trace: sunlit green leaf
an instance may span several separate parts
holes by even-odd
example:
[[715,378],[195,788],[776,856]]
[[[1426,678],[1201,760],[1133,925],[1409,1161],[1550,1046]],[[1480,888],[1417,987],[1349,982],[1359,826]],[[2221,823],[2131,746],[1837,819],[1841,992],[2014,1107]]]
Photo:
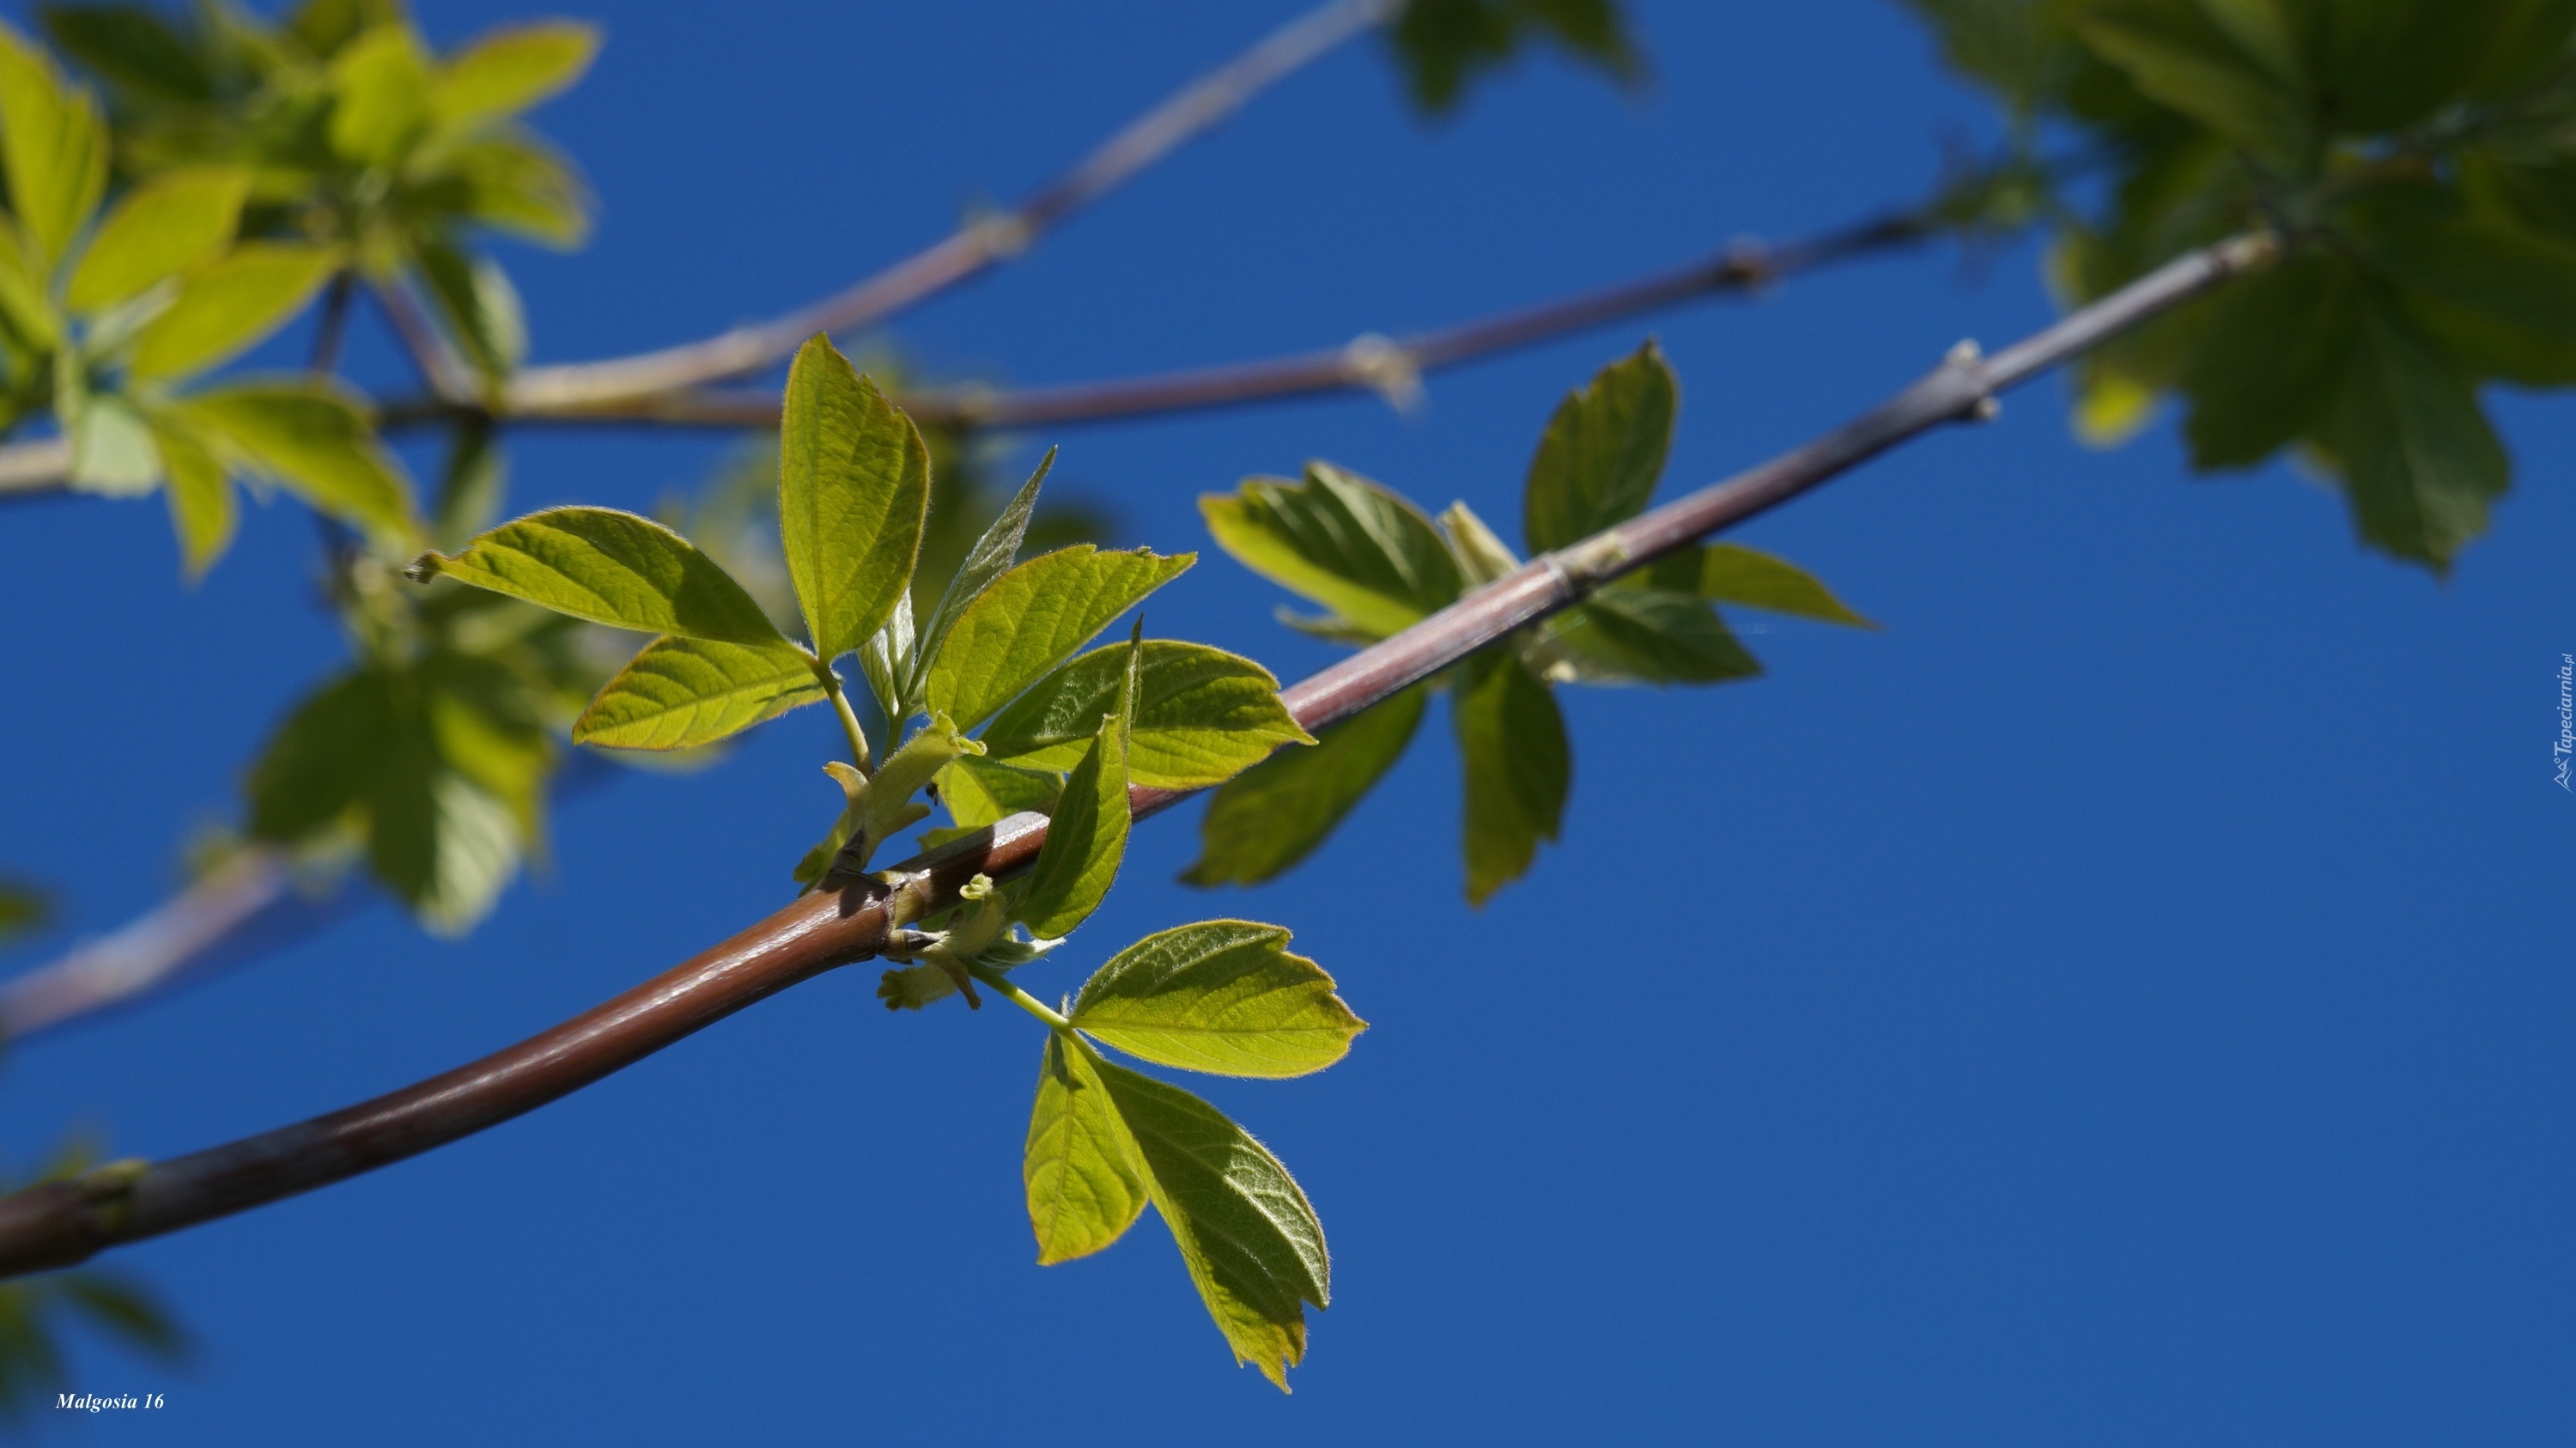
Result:
[[571,164],[531,135],[511,134],[457,146],[446,153],[446,163],[467,188],[466,214],[480,223],[522,238],[558,248],[578,247],[587,236],[589,224],[589,195]]
[[1512,658],[1491,656],[1474,661],[1453,693],[1453,720],[1464,767],[1464,847],[1469,902],[1480,905],[1504,884],[1528,871],[1540,841],[1556,839],[1571,780],[1571,759],[1562,719],[1548,688]]
[[[1129,741],[1128,774],[1133,783],[1166,788],[1200,788],[1224,782],[1283,744],[1313,743],[1279,701],[1276,677],[1249,659],[1198,644],[1153,639],[1144,645],[1142,695]],[[1127,667],[1127,647],[1115,644],[1082,655],[1049,674],[995,719],[982,738],[994,758],[1026,768],[1061,771],[1075,764],[1116,700]]]
[[0,158],[5,168],[10,206],[32,250],[36,272],[47,273],[64,255],[102,197],[108,176],[110,141],[106,125],[90,92],[69,83],[47,53],[5,23],[0,21]]
[[1124,1129],[1093,1064],[1093,1052],[1050,1030],[1024,1153],[1024,1181],[1029,1215],[1038,1244],[1040,1265],[1051,1265],[1095,1253],[1114,1243],[1137,1219],[1147,1202],[1147,1188],[1132,1158]]
[[1028,479],[969,548],[928,615],[911,650],[911,668],[900,689],[907,696],[918,691],[929,667],[937,658],[951,629],[963,611],[1015,565],[1042,487],[1057,453],[1051,447]]
[[1216,541],[1247,568],[1327,608],[1370,637],[1389,636],[1455,600],[1463,587],[1456,561],[1435,525],[1407,500],[1380,485],[1325,464],[1310,464],[1303,483],[1257,478],[1245,481],[1234,494],[1202,495],[1200,508]]
[[65,301],[73,311],[90,315],[123,301],[210,258],[230,243],[250,179],[247,171],[237,167],[188,168],[156,177],[131,190],[110,210],[70,276]]
[[360,526],[383,551],[399,555],[418,545],[419,533],[407,478],[368,425],[356,402],[334,384],[317,379],[228,385],[196,394],[171,405],[223,454],[280,484],[316,509]]
[[561,507],[533,513],[481,535],[459,556],[426,555],[414,565],[415,577],[442,575],[594,622],[631,629],[762,648],[785,647],[783,637],[741,585],[686,539],[657,523],[630,513],[594,507]]
[[928,452],[917,428],[824,338],[818,334],[799,349],[787,382],[780,436],[780,521],[786,558],[817,654],[826,660],[858,648],[883,625],[909,586],[926,519],[930,484]]
[[1733,543],[1714,543],[1700,550],[1697,590],[1702,599],[1861,628],[1877,628],[1876,624],[1850,609],[1813,575],[1775,556]]
[[[1762,669],[1710,608],[1693,593],[1651,588],[1609,588],[1596,593],[1589,602],[1561,617],[1564,627],[1551,629],[1546,637],[1556,648],[1577,657],[1573,678],[1581,682],[1712,683],[1757,676]],[[1585,668],[1598,665],[1598,675]]]
[[1090,748],[1068,776],[1016,915],[1042,938],[1062,938],[1087,919],[1107,893],[1122,862],[1131,822],[1127,790],[1127,738],[1137,691],[1132,686],[1122,689],[1117,710],[1101,718]]
[[1060,774],[1018,770],[984,757],[960,757],[941,773],[937,785],[940,798],[958,827],[971,828],[991,825],[1010,815],[1023,812],[1054,813],[1065,782]]
[[1635,353],[1601,369],[1585,389],[1568,394],[1556,410],[1531,462],[1524,498],[1524,539],[1533,554],[1566,547],[1644,510],[1664,469],[1678,403],[1678,384],[1657,346],[1650,340]]
[[453,126],[520,112],[577,84],[596,52],[601,38],[597,27],[569,20],[547,20],[500,27],[482,34],[440,65],[431,87],[430,106],[440,125]]
[[48,284],[24,253],[14,228],[0,224],[0,318],[29,352],[41,353],[55,350],[66,326],[50,298]]
[[1074,653],[1104,626],[1196,561],[1193,553],[1164,558],[1145,550],[1106,552],[1078,544],[1017,565],[989,586],[962,610],[926,676],[924,705],[948,713],[963,728],[975,728]]
[[364,165],[387,165],[399,159],[431,122],[431,79],[428,61],[407,24],[391,23],[374,26],[350,42],[332,58],[329,78],[334,101],[327,132],[334,152]]
[[1402,755],[1422,717],[1428,691],[1417,685],[1321,731],[1315,746],[1286,748],[1225,784],[1211,801],[1201,823],[1201,855],[1180,878],[1188,884],[1261,883],[1284,872],[1312,852]]
[[146,415],[164,474],[167,503],[181,548],[184,573],[191,581],[201,577],[228,548],[237,524],[237,498],[220,462],[184,422],[174,417]]
[[1069,1016],[1075,1026],[1128,1053],[1162,1065],[1226,1075],[1278,1078],[1311,1074],[1340,1060],[1364,1025],[1334,993],[1334,981],[1311,960],[1288,952],[1289,930],[1232,919],[1180,926],[1148,937],[1113,956],[1083,985]]
[[187,281],[173,304],[141,332],[129,367],[137,378],[173,378],[199,372],[220,364],[273,333],[306,305],[343,262],[342,254],[333,248],[294,243],[246,242]]
[[797,707],[822,701],[826,696],[808,655],[784,641],[750,645],[684,637],[663,637],[646,647],[604,686],[572,727],[574,742],[625,749],[672,750],[710,744]]
[[1266,1148],[1212,1106],[1190,1093],[1096,1057],[1089,1063],[1113,1103],[1152,1201],[1165,1219],[1204,1302],[1239,1361],[1250,1361],[1285,1391],[1286,1369],[1302,1360],[1306,1338],[1303,1306],[1329,1304],[1330,1262],[1320,1223],[1296,1181]]
[[829,837],[806,856],[793,874],[800,884],[817,884],[831,869],[849,877],[865,871],[877,847],[927,816],[930,809],[914,797],[954,761],[981,752],[975,741],[963,737],[943,715],[935,715],[881,763],[873,777],[827,765],[848,791],[849,806]]

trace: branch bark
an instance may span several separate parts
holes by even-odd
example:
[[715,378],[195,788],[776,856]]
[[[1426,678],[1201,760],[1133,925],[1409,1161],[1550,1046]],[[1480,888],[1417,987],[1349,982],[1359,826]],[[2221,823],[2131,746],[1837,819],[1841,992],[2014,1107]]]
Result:
[[[975,873],[1001,876],[1031,864],[1047,830],[1044,817],[1024,814],[838,891],[809,894],[722,944],[556,1028],[449,1073],[338,1112],[163,1163],[121,1162],[0,1198],[0,1276],[71,1266],[107,1247],[165,1234],[338,1181],[474,1134],[572,1092],[793,984],[879,953],[890,931],[942,908]],[[1597,585],[1779,504],[1902,441],[1950,422],[1994,416],[1995,395],[2272,257],[2275,239],[2256,233],[2190,253],[1991,358],[1964,342],[1940,366],[1874,409],[1809,444],[1533,562],[1418,624],[1292,687],[1283,699],[1310,731],[1350,715],[1581,598]],[[1131,789],[1131,809],[1140,818],[1171,806],[1188,792]]]

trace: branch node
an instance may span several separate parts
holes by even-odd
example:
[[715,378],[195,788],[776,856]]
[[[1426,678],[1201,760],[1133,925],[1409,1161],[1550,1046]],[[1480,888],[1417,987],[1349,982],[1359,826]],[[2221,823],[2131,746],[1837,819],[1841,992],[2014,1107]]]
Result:
[[1757,289],[1766,286],[1777,278],[1779,270],[1770,247],[1759,236],[1743,235],[1732,239],[1726,247],[1718,269],[1718,277],[1728,284]]
[[1353,339],[1343,350],[1343,371],[1348,380],[1376,391],[1398,413],[1410,415],[1422,405],[1425,396],[1419,365],[1409,350],[1381,333],[1367,333]]

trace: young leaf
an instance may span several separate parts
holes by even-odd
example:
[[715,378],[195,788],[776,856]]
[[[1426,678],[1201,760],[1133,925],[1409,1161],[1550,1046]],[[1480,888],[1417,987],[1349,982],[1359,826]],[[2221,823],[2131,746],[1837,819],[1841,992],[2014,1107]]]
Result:
[[432,528],[434,546],[444,549],[462,549],[499,515],[506,489],[507,463],[490,420],[474,418],[457,423],[451,438]]
[[[1101,718],[1090,748],[1068,777],[1016,915],[1042,938],[1064,938],[1089,917],[1108,892],[1124,854],[1131,822],[1127,793],[1127,734],[1133,716],[1135,690],[1122,688],[1117,709]],[[1140,662],[1141,643],[1130,647]]]
[[1524,539],[1533,554],[1566,547],[1644,510],[1664,469],[1677,408],[1677,382],[1655,343],[1649,339],[1636,353],[1602,368],[1585,389],[1568,394],[1554,414],[1531,462],[1524,497]]
[[163,379],[185,376],[209,369],[249,348],[283,325],[313,297],[344,260],[337,249],[296,243],[246,242],[189,280],[170,307],[140,332],[129,368],[136,378]]
[[382,166],[398,161],[431,120],[431,75],[419,42],[407,25],[396,22],[378,25],[353,40],[331,60],[330,85],[334,100],[327,131],[332,149],[340,155],[363,165]]
[[403,0],[304,0],[287,21],[287,32],[314,58],[328,60],[372,28],[400,23],[404,16]]
[[575,743],[627,749],[672,750],[710,744],[768,719],[826,697],[809,657],[785,641],[748,645],[683,637],[661,637],[646,647],[601,689],[571,728]]
[[450,127],[516,114],[575,85],[590,65],[601,39],[595,26],[564,20],[550,20],[498,27],[478,37],[439,67],[430,91],[430,109],[440,125]]
[[915,652],[916,637],[910,591],[898,597],[892,615],[857,651],[862,672],[877,704],[886,717],[890,729],[898,730],[913,711],[906,669]]
[[1022,812],[1055,813],[1066,781],[1059,774],[1021,771],[986,758],[966,756],[956,760],[939,775],[937,792],[958,827],[969,830],[994,824],[1009,815]]
[[0,160],[4,162],[10,206],[32,250],[36,271],[49,274],[97,206],[106,186],[111,139],[96,102],[85,88],[70,86],[49,56],[4,22],[0,22]]
[[151,9],[139,4],[61,4],[38,6],[38,14],[55,47],[115,87],[157,100],[188,105],[214,99],[214,81],[196,52]]
[[665,526],[631,513],[595,507],[561,507],[533,513],[479,536],[457,557],[427,553],[412,566],[415,579],[443,575],[583,619],[622,628],[767,649],[792,648],[741,585],[695,546]]
[[962,612],[1014,566],[1042,486],[1057,454],[1051,447],[1028,479],[967,552],[957,570],[943,590],[909,652],[909,666],[900,691],[907,696],[918,693],[925,675],[937,658],[948,635]]
[[80,490],[108,496],[134,496],[149,492],[161,479],[160,457],[142,413],[124,397],[109,393],[85,396],[71,420],[71,482]]
[[451,172],[466,186],[465,215],[499,231],[559,249],[578,247],[586,237],[589,224],[588,193],[568,162],[531,137],[514,133],[461,144],[446,152]]
[[1069,1016],[1076,1027],[1132,1055],[1171,1067],[1236,1076],[1283,1078],[1313,1073],[1340,1061],[1364,1025],[1334,993],[1334,981],[1311,960],[1287,952],[1288,929],[1229,919],[1188,925],[1157,933],[1116,954],[1083,985]]
[[1090,1063],[1117,1113],[1151,1198],[1170,1228],[1195,1285],[1239,1362],[1249,1360],[1284,1392],[1287,1368],[1302,1361],[1306,1337],[1303,1305],[1328,1306],[1330,1265],[1323,1233],[1310,1204],[1286,1169],[1258,1141],[1197,1096],[1094,1056]]
[[487,258],[470,257],[443,239],[428,239],[414,246],[414,257],[430,292],[473,365],[489,384],[500,384],[523,360],[527,342],[524,313],[517,293],[500,266]]
[[1392,490],[1326,464],[1313,463],[1301,485],[1262,477],[1245,481],[1233,495],[1202,495],[1200,508],[1217,543],[1249,569],[1329,609],[1353,629],[1373,639],[1391,635],[1455,600],[1463,587],[1456,562],[1441,534],[1421,511]]
[[1563,722],[1548,688],[1512,657],[1490,657],[1473,661],[1453,696],[1453,721],[1464,766],[1464,848],[1469,902],[1479,906],[1504,884],[1528,871],[1540,840],[1556,838],[1570,783],[1571,763]]
[[800,349],[790,369],[780,433],[780,521],[786,558],[818,657],[828,660],[858,648],[885,623],[910,583],[927,515],[931,471],[925,443],[911,421],[859,375],[825,337],[818,335]]
[[1469,588],[1480,587],[1497,581],[1521,567],[1521,559],[1462,501],[1456,501],[1441,514],[1439,520],[1457,558],[1464,581]]
[[1418,726],[1428,693],[1417,685],[1323,730],[1315,747],[1284,749],[1222,786],[1201,819],[1201,856],[1179,878],[1185,883],[1201,886],[1260,883],[1283,873],[1313,851],[1404,752]]
[[1698,595],[1703,599],[1866,629],[1876,629],[1878,625],[1849,608],[1813,575],[1775,556],[1736,544],[1714,543],[1701,549],[1696,574]]
[[213,453],[178,418],[146,414],[165,479],[166,498],[181,549],[185,576],[192,582],[200,578],[227,549],[236,529],[237,502],[232,485]]
[[1620,673],[1648,683],[1714,683],[1760,675],[1760,664],[1744,650],[1710,607],[1692,594],[1649,588],[1611,588],[1600,591],[1580,608],[1581,620],[1590,625],[1591,639]]
[[1024,1156],[1024,1181],[1029,1215],[1038,1244],[1040,1265],[1052,1265],[1095,1253],[1114,1243],[1137,1219],[1147,1202],[1147,1188],[1132,1160],[1124,1129],[1093,1064],[1093,1052],[1059,1032],[1049,1031]]
[[889,756],[873,777],[843,777],[852,805],[835,829],[837,836],[807,855],[794,874],[799,883],[815,884],[829,872],[852,878],[865,871],[874,851],[884,842],[928,815],[929,809],[913,797],[958,758],[982,752],[979,743],[962,736],[945,716],[934,713],[929,722]]
[[65,302],[76,313],[92,316],[212,257],[230,243],[250,182],[250,172],[240,167],[204,167],[169,172],[138,185],[109,212],[70,276]]
[[2467,378],[2423,340],[2386,299],[2372,299],[2343,386],[2319,439],[2340,469],[2362,536],[2391,553],[2444,569],[2455,552],[2484,529],[2489,501],[2507,491],[2510,460],[2489,425]]
[[1195,554],[1162,557],[1145,550],[1106,552],[1078,544],[1020,564],[998,578],[961,611],[926,675],[923,704],[952,716],[962,728],[975,728],[1071,655],[1112,620],[1194,563]]
[[[1260,761],[1282,744],[1313,744],[1279,701],[1277,679],[1253,661],[1202,645],[1159,640],[1145,642],[1141,668],[1141,695],[1129,741],[1128,774],[1132,783],[1165,788],[1199,788],[1218,784]],[[1062,770],[1076,763],[1103,716],[1115,706],[1129,660],[1126,646],[1108,646],[1075,658],[1040,681],[995,719],[982,738],[993,758],[1029,769]]]
[[314,380],[239,384],[207,390],[172,404],[172,408],[226,455],[275,480],[316,509],[360,526],[382,550],[397,555],[419,545],[419,526],[413,512],[410,486],[396,461],[375,436],[355,402],[333,383]]

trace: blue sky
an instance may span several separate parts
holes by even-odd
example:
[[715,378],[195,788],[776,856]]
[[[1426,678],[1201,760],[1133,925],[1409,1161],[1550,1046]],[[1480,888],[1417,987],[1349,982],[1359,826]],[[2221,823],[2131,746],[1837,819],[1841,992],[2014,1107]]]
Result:
[[[2109,454],[2076,445],[2052,382],[2013,397],[1999,426],[1930,438],[1746,528],[1887,625],[1873,636],[1781,622],[1752,638],[1770,677],[1710,692],[1568,694],[1577,783],[1561,846],[1481,913],[1460,897],[1455,762],[1438,715],[1394,777],[1305,869],[1268,889],[1212,897],[1168,883],[1193,854],[1194,808],[1139,829],[1120,888],[1041,993],[1151,929],[1231,913],[1287,924],[1373,1026],[1343,1066],[1301,1083],[1195,1082],[1297,1170],[1332,1236],[1336,1293],[1289,1399],[1229,1362],[1155,1222],[1098,1260],[1035,1268],[1017,1167],[1040,1041],[1012,1011],[888,1016],[864,966],[794,990],[542,1113],[356,1182],[118,1255],[166,1292],[204,1341],[181,1371],[86,1350],[77,1390],[166,1393],[165,1411],[44,1426],[54,1437],[269,1444],[1143,1441],[2046,1443],[2534,1441],[2569,1419],[2573,799],[2549,781],[2559,656],[2576,648],[2576,421],[2562,401],[2502,398],[2517,487],[2447,583],[2360,551],[2336,498],[2285,470],[2194,480],[2164,426]],[[1986,113],[1884,0],[1762,4],[1639,4],[1658,84],[1636,99],[1551,63],[1524,65],[1444,125],[1419,125],[1370,50],[1323,63],[999,274],[902,320],[894,336],[929,367],[1039,383],[1218,361],[1437,324],[1705,254],[1739,233],[1796,234],[1915,194]],[[934,237],[978,199],[1018,196],[1149,101],[1293,12],[1291,5],[735,4],[590,7],[611,37],[593,78],[544,114],[605,198],[585,255],[513,255],[542,361],[684,340],[809,299]],[[203,987],[12,1052],[0,1088],[0,1138],[23,1160],[74,1119],[101,1122],[119,1153],[168,1156],[345,1104],[517,1040],[766,914],[830,807],[830,721],[810,711],[773,725],[712,773],[631,779],[563,808],[552,865],[463,943],[432,942],[384,907]],[[4,863],[63,891],[65,924],[6,963],[29,964],[160,899],[187,830],[231,812],[238,769],[283,704],[341,652],[310,591],[310,526],[271,507],[204,587],[184,590],[159,506],[71,500],[0,514],[0,613],[11,627]],[[1117,505],[1130,543],[1205,549],[1194,497],[1314,456],[1504,520],[1553,399],[1652,328],[1685,387],[1668,489],[1714,480],[1866,405],[1969,336],[2000,343],[2050,315],[2027,251],[1875,261],[1437,377],[1418,416],[1350,399],[1053,433],[1063,484]],[[719,441],[555,433],[515,448],[514,502],[642,505],[705,474]],[[1270,622],[1276,592],[1214,553],[1149,607],[1155,622],[1303,675],[1333,653]],[[442,44],[520,10],[424,3]]]

